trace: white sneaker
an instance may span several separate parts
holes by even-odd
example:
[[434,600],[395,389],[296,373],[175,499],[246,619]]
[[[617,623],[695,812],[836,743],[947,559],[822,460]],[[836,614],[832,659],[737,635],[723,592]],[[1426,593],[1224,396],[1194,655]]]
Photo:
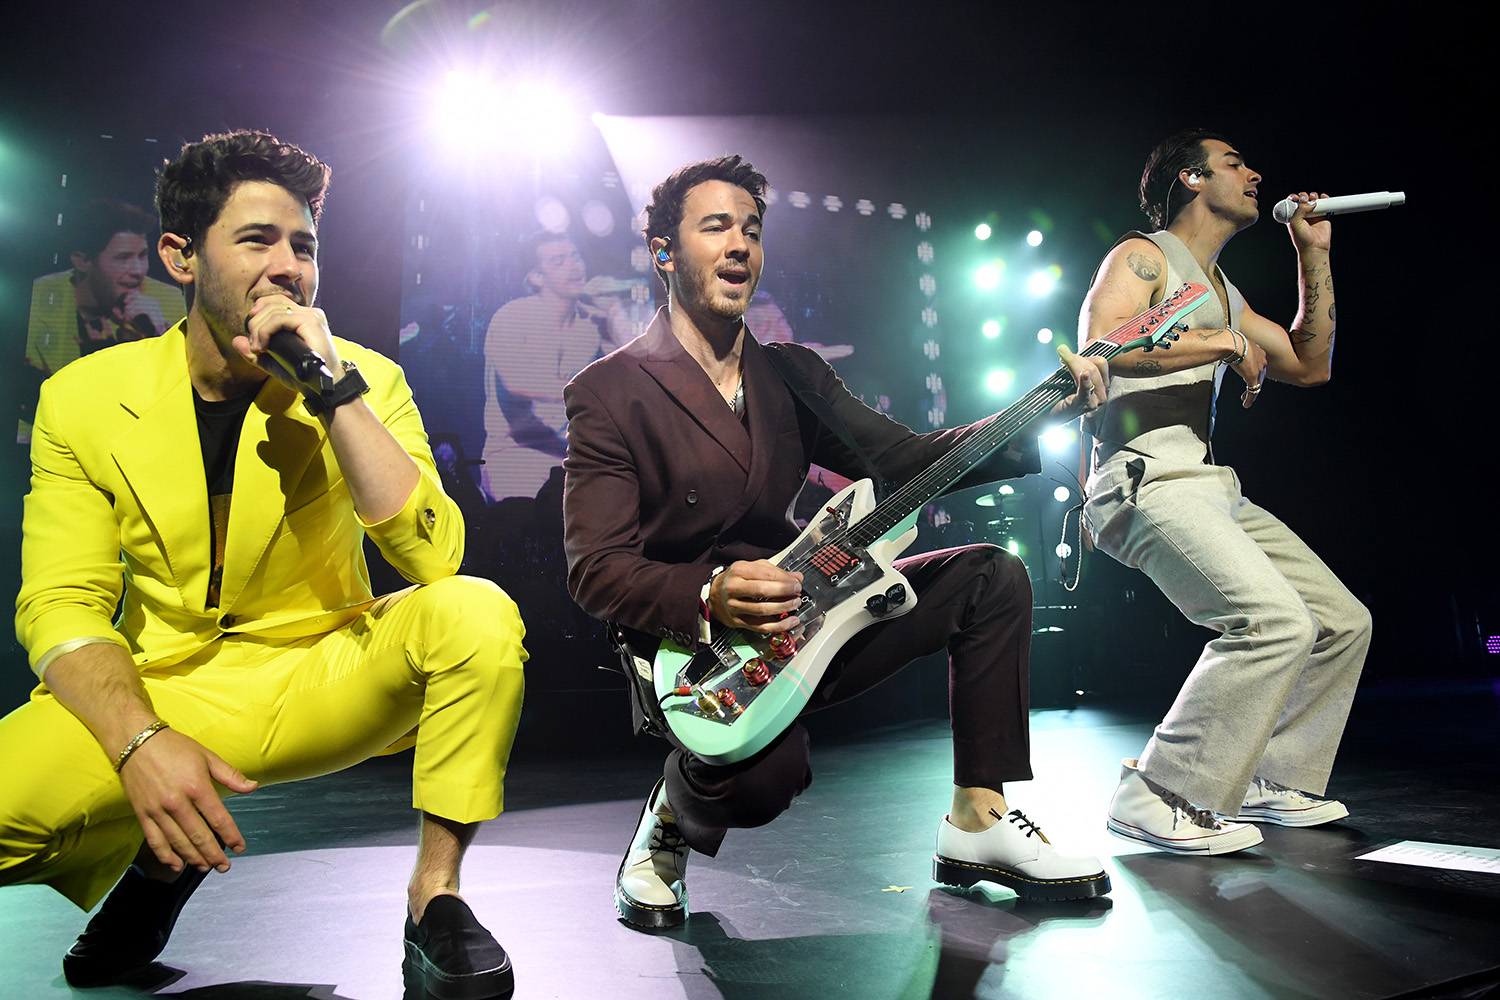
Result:
[[624,858],[617,877],[615,896],[618,911],[626,923],[639,928],[660,929],[681,925],[688,915],[688,898],[685,873],[689,851],[673,818],[666,796],[663,780],[659,780],[646,801],[633,841]]
[[1290,827],[1314,826],[1342,819],[1349,815],[1347,807],[1337,800],[1317,799],[1302,792],[1256,776],[1248,789],[1243,803],[1235,820],[1239,822],[1263,822]]
[[946,815],[940,825],[933,865],[933,880],[949,885],[969,887],[980,881],[994,882],[1010,888],[1022,899],[1047,900],[1088,899],[1110,892],[1110,879],[1097,859],[1091,856],[1068,856],[1058,853],[1037,825],[1016,809],[1002,816],[990,809],[996,823],[980,833],[964,832],[951,824]]
[[1262,842],[1261,832],[1252,825],[1217,819],[1210,810],[1197,807],[1176,794],[1147,781],[1138,771],[1138,760],[1125,758],[1122,762],[1121,779],[1110,805],[1107,826],[1110,832],[1122,838],[1145,843],[1162,850],[1184,854],[1225,854],[1251,847]]

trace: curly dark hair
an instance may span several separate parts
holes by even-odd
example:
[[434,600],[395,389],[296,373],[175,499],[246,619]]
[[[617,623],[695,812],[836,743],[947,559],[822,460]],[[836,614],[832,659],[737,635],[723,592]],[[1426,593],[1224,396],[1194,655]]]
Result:
[[332,170],[309,153],[270,134],[257,131],[236,131],[205,136],[201,141],[185,144],[176,160],[166,161],[159,172],[156,188],[156,205],[162,231],[187,237],[197,244],[218,218],[234,187],[243,181],[266,181],[280,186],[307,203],[314,222],[320,217]]
[[[651,202],[645,207],[646,221],[644,232],[646,242],[659,237],[674,240],[679,234],[687,194],[697,185],[711,181],[723,181],[748,191],[754,200],[758,215],[764,217],[766,205],[764,197],[768,184],[767,178],[739,155],[735,154],[697,162],[681,167],[653,189]],[[656,263],[658,274],[665,284],[665,274]]]
[[67,249],[71,252],[78,252],[91,259],[97,257],[118,233],[133,233],[145,237],[149,245],[156,221],[147,213],[134,205],[112,199],[97,199],[84,204],[64,217],[64,233],[67,239]]
[[1166,228],[1173,219],[1172,198],[1179,173],[1184,169],[1200,171],[1206,176],[1212,172],[1207,168],[1208,155],[1202,143],[1208,140],[1229,141],[1224,135],[1205,129],[1187,129],[1176,133],[1157,144],[1148,157],[1142,175],[1139,188],[1140,206],[1157,230]]

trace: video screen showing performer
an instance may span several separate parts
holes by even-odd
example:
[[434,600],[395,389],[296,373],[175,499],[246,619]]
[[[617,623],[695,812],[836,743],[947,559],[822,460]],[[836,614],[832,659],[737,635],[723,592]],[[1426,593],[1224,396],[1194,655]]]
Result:
[[27,381],[18,436],[20,444],[30,441],[33,408],[40,382],[74,360],[108,346],[159,335],[185,315],[183,294],[174,286],[148,275],[156,239],[156,219],[134,205],[118,200],[95,199],[61,213],[62,256],[70,267],[38,277],[33,284],[24,359]]
[[484,443],[482,453],[481,488],[491,502],[513,496],[536,497],[566,452],[566,431],[561,389],[585,365],[628,341],[635,331],[627,309],[632,291],[644,290],[644,280],[599,276],[589,279],[584,258],[568,233],[543,230],[524,241],[519,250],[527,295],[502,305],[489,321],[484,338]]

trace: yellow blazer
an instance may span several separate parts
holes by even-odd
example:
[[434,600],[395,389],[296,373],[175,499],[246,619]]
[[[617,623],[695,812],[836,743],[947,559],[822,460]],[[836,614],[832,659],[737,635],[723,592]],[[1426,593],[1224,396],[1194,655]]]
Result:
[[237,451],[219,608],[205,607],[212,566],[207,486],[187,365],[183,322],[158,338],[120,345],[78,359],[43,384],[32,443],[32,485],[24,505],[21,586],[17,602],[17,635],[39,677],[54,657],[80,638],[106,637],[128,648],[141,668],[171,665],[231,632],[285,639],[321,634],[351,622],[373,600],[361,543],[368,532],[388,561],[409,580],[423,584],[454,574],[463,556],[464,527],[458,508],[441,489],[419,414],[399,366],[373,351],[339,339],[339,355],[357,364],[372,388],[365,398],[417,463],[421,478],[401,512],[373,526],[360,522],[322,425],[290,390],[268,379],[245,416]]

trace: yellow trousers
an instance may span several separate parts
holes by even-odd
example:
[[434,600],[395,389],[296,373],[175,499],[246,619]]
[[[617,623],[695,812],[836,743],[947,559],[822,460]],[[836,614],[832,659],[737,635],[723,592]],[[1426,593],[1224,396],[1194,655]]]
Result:
[[[487,579],[453,577],[385,597],[345,628],[319,636],[287,641],[228,635],[186,662],[143,672],[144,685],[159,716],[264,786],[334,772],[375,755],[415,745],[413,807],[462,824],[494,818],[503,810],[503,780],[523,698],[524,628],[514,602]],[[145,839],[111,760],[89,730],[48,692],[39,688],[30,701],[0,720],[0,884],[47,883],[83,909],[93,908],[129,865]]]

